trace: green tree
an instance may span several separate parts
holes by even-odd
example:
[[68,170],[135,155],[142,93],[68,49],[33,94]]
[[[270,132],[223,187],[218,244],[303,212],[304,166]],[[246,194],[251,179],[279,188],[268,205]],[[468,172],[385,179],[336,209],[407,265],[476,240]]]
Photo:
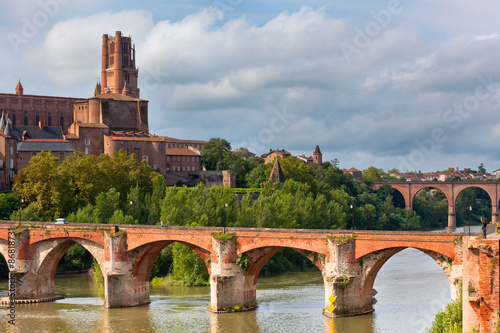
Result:
[[224,139],[218,138],[211,138],[204,146],[201,153],[201,162],[204,167],[208,170],[229,170],[229,165],[232,160],[233,154],[231,151],[231,146],[229,142]]
[[260,164],[253,169],[248,173],[246,175],[246,183],[249,188],[256,188],[263,187],[263,183],[267,181],[266,174],[267,168],[268,170],[268,165],[264,164]]
[[373,182],[382,181],[382,176],[384,173],[382,169],[377,168],[373,166],[371,166],[362,171],[362,177],[363,181],[368,182]]
[[19,204],[19,200],[14,194],[10,193],[0,193],[0,219],[6,219],[18,208]]
[[51,220],[55,215],[59,216],[64,215],[71,210],[73,193],[69,190],[69,185],[66,178],[61,176],[58,168],[59,160],[51,152],[42,152],[30,159],[29,166],[21,171],[16,177],[13,189],[15,194],[19,197],[23,198],[26,203],[29,204],[36,214],[47,220]]
[[111,188],[108,192],[103,192],[98,195],[96,199],[95,212],[96,219],[98,223],[114,223],[112,219],[114,213],[119,207],[119,202],[120,194],[115,188]]

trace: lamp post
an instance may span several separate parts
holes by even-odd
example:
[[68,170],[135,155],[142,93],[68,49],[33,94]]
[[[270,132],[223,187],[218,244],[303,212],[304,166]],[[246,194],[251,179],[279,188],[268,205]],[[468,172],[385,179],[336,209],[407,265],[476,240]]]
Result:
[[470,227],[471,221],[472,207],[471,205],[469,208],[470,213],[469,220],[469,237],[470,235],[470,231],[471,225]]
[[19,225],[21,225],[21,219],[22,207],[23,202],[24,204],[24,199],[22,198],[20,199],[19,214]]
[[354,215],[354,211],[353,209],[354,207],[351,203],[350,208],[352,212],[352,227],[353,231],[355,228]]
[[134,222],[135,220],[135,214],[132,204],[133,206],[133,202],[132,199],[129,203],[132,211],[133,217]]
[[227,215],[227,208],[228,206],[227,201],[224,205],[225,209],[224,210],[223,228],[223,233],[225,234],[226,225]]

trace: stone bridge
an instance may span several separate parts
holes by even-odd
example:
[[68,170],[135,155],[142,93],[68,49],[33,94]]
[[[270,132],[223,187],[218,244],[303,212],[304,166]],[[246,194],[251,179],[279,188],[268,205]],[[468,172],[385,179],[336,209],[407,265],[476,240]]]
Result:
[[467,188],[475,187],[483,189],[490,196],[492,207],[492,213],[491,220],[493,225],[498,223],[499,210],[498,206],[499,202],[500,186],[500,182],[492,181],[486,181],[470,182],[472,181],[456,182],[428,181],[417,182],[373,182],[369,184],[370,188],[377,190],[384,185],[388,185],[401,193],[405,201],[406,209],[413,209],[413,201],[417,193],[424,188],[435,188],[441,190],[445,195],[448,201],[448,226],[452,231],[456,226],[456,200],[461,191]]
[[256,286],[259,272],[267,260],[283,248],[293,248],[311,260],[322,271],[325,293],[325,315],[335,317],[368,313],[373,311],[373,285],[378,272],[385,262],[394,254],[408,247],[416,248],[427,254],[441,266],[447,277],[453,297],[457,294],[463,279],[464,329],[481,328],[481,332],[494,331],[498,319],[499,301],[499,240],[479,240],[452,233],[395,232],[325,230],[265,229],[226,228],[224,233],[222,228],[137,226],[121,225],[88,225],[78,224],[60,225],[30,222],[2,222],[0,226],[0,251],[11,267],[10,284],[14,290],[16,299],[50,299],[54,297],[55,283],[54,278],[58,262],[67,250],[76,243],[80,244],[90,252],[99,264],[104,277],[104,307],[136,306],[149,303],[149,278],[154,261],[162,249],[173,242],[179,242],[193,249],[204,261],[210,276],[211,298],[210,311],[224,312],[232,308],[247,310],[257,305]]

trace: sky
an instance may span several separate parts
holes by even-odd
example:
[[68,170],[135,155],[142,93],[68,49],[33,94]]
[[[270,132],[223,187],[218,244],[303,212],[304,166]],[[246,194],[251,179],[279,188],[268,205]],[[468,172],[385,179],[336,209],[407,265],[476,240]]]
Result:
[[195,0],[144,1],[132,0],[25,0],[4,2],[0,6],[0,92],[13,93],[19,78],[26,94],[87,98],[92,96],[100,71],[102,35],[121,31],[135,42],[141,98],[149,100],[149,127],[151,133],[185,139],[207,140],[216,136],[231,141],[232,148],[245,147],[260,155],[272,149],[285,149],[294,154],[311,156],[317,144],[323,153],[323,161],[338,159],[340,167],[363,169],[373,166],[378,168],[428,172],[458,167],[476,169],[482,162],[489,173],[500,168],[499,140],[500,136],[500,19],[500,2],[492,0],[469,1],[459,0],[320,1],[276,0],[272,1],[228,0],[199,1]]

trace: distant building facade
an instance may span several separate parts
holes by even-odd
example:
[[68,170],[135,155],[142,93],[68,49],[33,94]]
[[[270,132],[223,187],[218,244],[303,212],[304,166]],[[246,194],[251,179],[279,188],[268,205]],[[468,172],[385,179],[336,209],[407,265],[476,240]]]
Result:
[[[260,156],[264,159],[265,163],[271,163],[279,156],[282,160],[290,156],[294,156],[291,153],[283,149],[278,149],[274,150],[270,149],[268,150],[270,151]],[[300,160],[309,165],[315,164],[320,165],[322,164],[322,154],[318,145],[317,146],[313,153],[313,156],[305,156],[304,154],[293,157],[298,160]]]
[[0,119],[0,191],[12,189],[12,183],[15,173],[17,166],[17,143],[15,137],[11,136],[9,124],[4,115],[5,114],[1,114]]

